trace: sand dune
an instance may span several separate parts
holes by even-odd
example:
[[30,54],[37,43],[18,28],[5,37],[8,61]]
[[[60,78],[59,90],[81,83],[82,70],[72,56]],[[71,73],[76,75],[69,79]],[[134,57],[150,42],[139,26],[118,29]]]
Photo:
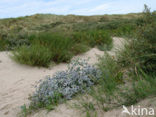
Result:
[[[0,117],[16,117],[18,112],[20,111],[20,107],[21,105],[29,103],[28,98],[29,96],[34,90],[33,84],[41,79],[45,78],[46,75],[52,75],[57,71],[63,70],[67,68],[67,64],[60,64],[50,68],[49,69],[43,68],[32,67],[24,65],[19,64],[10,59],[9,55],[12,54],[9,52],[0,52]],[[68,109],[64,104],[59,106],[56,110],[51,112],[47,114],[46,113],[45,111],[42,111],[33,115],[33,117],[78,117],[78,115],[77,111],[70,109]],[[97,55],[101,56],[105,53],[104,52],[97,49],[98,48],[94,48],[89,51],[81,55],[76,56],[76,57],[85,58],[90,58],[89,63],[94,64],[98,61],[98,59]],[[122,45],[123,39],[121,38],[114,37],[113,39],[114,41],[114,45],[113,49],[108,53],[114,55],[115,55],[115,52],[116,48],[122,47]]]

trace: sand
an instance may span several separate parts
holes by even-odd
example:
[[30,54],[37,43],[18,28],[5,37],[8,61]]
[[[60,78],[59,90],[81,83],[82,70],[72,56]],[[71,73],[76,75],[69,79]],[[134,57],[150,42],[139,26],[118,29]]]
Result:
[[[67,64],[60,64],[55,66],[48,69],[44,68],[31,67],[26,65],[22,65],[17,63],[10,59],[11,52],[0,52],[0,117],[17,117],[17,113],[21,112],[20,111],[20,107],[21,105],[29,103],[28,97],[34,90],[33,84],[34,85],[38,80],[46,78],[44,77],[48,75],[52,75],[56,72],[67,68]],[[80,113],[76,110],[69,108],[66,107],[65,104],[63,104],[59,106],[58,105],[57,109],[48,113],[44,110],[39,112],[29,116],[33,117],[80,117]],[[85,53],[77,56],[73,58],[76,58],[78,57],[83,59],[88,57],[90,58],[89,63],[94,64],[99,61],[97,55],[101,57],[104,53],[105,52],[99,50],[96,48],[92,48],[92,49]],[[114,46],[112,50],[108,52],[109,54],[114,55],[115,55],[115,53],[116,49],[123,46],[123,40],[125,39],[115,37],[113,38],[113,42]]]

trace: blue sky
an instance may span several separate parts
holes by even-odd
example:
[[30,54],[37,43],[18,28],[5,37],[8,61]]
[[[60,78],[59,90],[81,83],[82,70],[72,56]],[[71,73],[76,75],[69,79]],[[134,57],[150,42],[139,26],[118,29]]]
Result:
[[65,15],[69,14],[84,15],[92,15],[111,14],[123,14],[133,12],[141,12],[143,9],[143,5],[146,4],[150,7],[152,11],[155,10],[156,10],[156,0],[0,0],[0,18],[16,17],[30,15],[38,13],[43,13],[60,14]]

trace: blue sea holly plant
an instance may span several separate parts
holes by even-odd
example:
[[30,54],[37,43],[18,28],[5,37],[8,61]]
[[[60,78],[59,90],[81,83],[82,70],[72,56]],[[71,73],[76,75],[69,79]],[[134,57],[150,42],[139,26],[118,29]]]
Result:
[[68,65],[68,69],[64,71],[60,71],[56,73],[51,77],[52,76],[47,76],[46,79],[40,81],[38,85],[36,86],[36,90],[30,99],[31,101],[31,105],[32,105],[38,108],[50,106],[48,105],[58,105],[56,104],[63,102],[61,101],[72,99],[72,97],[76,95],[78,93],[83,93],[90,89],[92,85],[93,85],[97,82],[101,75],[101,72],[93,65],[88,64],[88,59],[75,59]]

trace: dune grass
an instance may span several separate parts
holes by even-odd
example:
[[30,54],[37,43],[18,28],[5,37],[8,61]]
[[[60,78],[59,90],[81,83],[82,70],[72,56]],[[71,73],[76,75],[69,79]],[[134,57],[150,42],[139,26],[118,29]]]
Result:
[[[29,36],[36,32],[41,33],[49,32],[54,34],[60,32],[62,36],[62,32],[68,34],[70,34],[74,32],[79,32],[83,33],[86,32],[88,33],[89,31],[92,32],[96,31],[101,30],[104,32],[110,32],[111,36],[124,36],[126,32],[127,36],[128,35],[133,33],[136,26],[135,20],[136,22],[137,18],[142,16],[142,12],[137,14],[116,15],[111,15],[91,16],[78,16],[72,15],[64,16],[45,14],[46,15],[40,14],[38,14],[31,16],[22,17],[16,18],[0,19],[0,28],[1,28],[0,32],[0,36],[1,40],[5,41],[5,46],[4,44],[0,46],[0,51],[7,50],[13,50],[18,47],[25,45],[30,45],[29,38]],[[106,48],[106,47],[107,46],[103,47]]]
[[[136,25],[135,20],[142,15],[140,14],[114,15],[94,16],[80,16],[70,15],[66,16],[48,15],[37,14],[37,15],[30,16],[26,17],[14,18],[0,20],[0,29],[1,27],[0,36],[0,51],[10,50],[17,51],[13,53],[21,53],[14,56],[16,61],[25,64],[36,66],[49,66],[50,62],[48,58],[46,65],[44,65],[44,61],[42,59],[39,63],[33,61],[38,60],[33,58],[32,62],[30,62],[31,56],[27,54],[24,55],[24,52],[29,51],[34,48],[41,46],[48,49],[51,57],[51,61],[57,63],[65,62],[69,62],[71,58],[75,55],[85,52],[93,47],[97,47],[101,50],[108,50],[112,48],[112,41],[111,37],[114,36],[133,35]],[[39,59],[44,57],[40,54]],[[35,51],[33,49],[32,56]],[[27,59],[23,58],[25,57],[27,55]],[[28,58],[29,58],[29,62],[27,62]],[[43,64],[40,62],[43,61]],[[43,52],[38,52],[41,53]],[[36,51],[37,52],[37,48]]]
[[[123,105],[129,106],[133,104],[135,104],[141,100],[146,98],[150,96],[156,96],[156,76],[155,72],[156,68],[155,66],[156,61],[155,46],[155,37],[156,37],[154,32],[156,20],[154,19],[155,15],[155,14],[150,12],[147,6],[145,6],[144,16],[141,18],[142,22],[141,25],[139,20],[139,24],[138,31],[136,32],[137,36],[133,39],[130,40],[123,50],[120,50],[115,58],[107,54],[99,59],[98,68],[102,71],[102,75],[101,78],[95,87],[93,87],[91,91],[88,92],[88,95],[83,97],[84,99],[81,98],[76,105],[78,107],[84,111],[82,112],[86,112],[86,116],[93,117],[94,117],[95,112],[97,115],[98,111],[98,110],[105,111],[118,107],[120,107]],[[87,97],[89,97],[91,101],[89,101]]]
[[68,37],[65,36],[65,35],[50,33],[40,33],[42,34],[33,35],[29,38],[31,41],[32,45],[41,45],[50,50],[52,54],[51,60],[52,60],[57,63],[64,62],[68,62],[73,55],[70,51],[71,49],[74,45],[75,44],[73,40]]
[[27,46],[21,46],[19,50],[18,48],[17,50],[13,52],[14,56],[12,56],[13,59],[18,62],[22,64],[25,64],[33,66],[39,66],[48,67],[50,63],[51,59],[53,55],[51,51],[47,48],[43,46],[39,45],[33,45],[29,47]]
[[7,45],[8,46],[6,41],[1,39],[0,37],[0,51],[3,51],[7,49]]
[[[124,26],[118,29],[118,23],[107,27],[109,29],[108,32],[112,30],[113,34],[118,35],[122,32],[122,35],[134,38],[128,40],[128,44],[125,44],[124,49],[120,50],[116,55],[116,57],[110,55],[106,53],[103,57],[99,58],[99,62],[96,69],[100,73],[99,77],[95,77],[87,79],[94,81],[94,87],[89,87],[89,90],[84,90],[85,95],[80,95],[80,99],[75,105],[81,109],[86,113],[86,117],[97,117],[99,111],[107,111],[125,104],[127,106],[138,103],[137,102],[150,96],[156,96],[156,84],[155,63],[156,63],[155,32],[154,31],[156,27],[155,13],[150,12],[147,6],[145,6],[144,15],[139,19],[135,23],[135,25],[126,26],[126,24],[121,24]],[[51,35],[51,32],[48,36],[43,34],[39,35],[35,35],[31,36],[30,41],[32,45],[36,44],[54,51],[50,52],[55,52],[59,51],[59,47],[63,51],[64,48],[73,55],[75,55],[82,52],[79,48],[84,47],[83,53],[85,50],[86,52],[85,48],[97,46],[97,47],[102,46],[104,47],[106,44],[110,45],[112,40],[108,34],[103,30],[98,31],[88,31],[72,33],[72,35],[61,36],[59,35]],[[64,96],[60,95],[56,92],[52,94],[54,99],[50,99],[51,102],[47,108],[49,110],[54,108],[59,102],[60,98],[64,100]],[[82,73],[89,72],[89,76],[96,73],[90,66],[87,67],[76,67],[76,70],[80,71],[83,75],[79,75],[84,78],[86,84],[86,76]],[[36,93],[44,92],[47,96],[50,94],[46,92],[47,89],[52,92],[56,90],[50,90],[47,88],[47,84],[57,90],[57,89],[53,83],[49,81],[53,79],[48,79],[40,85],[46,90],[40,90]],[[64,78],[65,74],[70,73],[70,78],[71,76],[75,78],[75,74],[80,73],[74,71],[73,67],[70,72],[66,71],[56,75],[55,77]],[[22,108],[25,115],[35,109],[30,106],[28,108],[24,105]],[[60,80],[56,80],[58,81],[61,87],[67,88],[70,85],[63,85],[67,83],[60,83]],[[40,108],[45,108],[45,106],[39,105],[35,105],[35,107]],[[64,93],[70,94],[72,90],[69,90]],[[71,86],[76,92],[75,83],[74,86]],[[80,80],[76,81],[76,85],[79,84]],[[43,95],[44,96],[40,99],[44,98],[49,99]],[[92,80],[94,78],[99,78],[96,80]],[[36,101],[31,100],[33,104]],[[52,60],[55,60],[52,55]],[[88,70],[93,70],[93,73]],[[65,48],[61,46],[66,45]],[[118,33],[114,33],[115,30]],[[56,51],[52,50],[56,48]],[[49,85],[50,82],[53,85]],[[51,54],[56,55],[57,53]],[[87,65],[85,64],[80,64],[81,65]],[[46,101],[42,103],[46,103]]]
[[[49,67],[51,62],[59,63],[64,62],[69,62],[73,56],[85,52],[91,48],[97,47],[101,50],[109,50],[112,46],[112,40],[111,36],[121,36],[132,37],[128,41],[123,50],[120,50],[115,58],[107,54],[99,59],[99,63],[97,65],[97,69],[101,71],[100,79],[97,80],[93,87],[89,87],[91,90],[84,90],[87,95],[89,97],[81,96],[81,100],[79,100],[77,105],[86,113],[86,117],[98,116],[97,110],[107,111],[113,108],[119,107],[122,105],[130,105],[135,104],[139,101],[149,96],[156,96],[156,73],[155,75],[156,67],[156,41],[155,43],[156,37],[155,33],[156,27],[156,12],[151,13],[146,5],[143,13],[137,14],[119,15],[91,16],[87,17],[70,15],[66,16],[46,15],[37,14],[33,16],[14,19],[0,20],[0,51],[9,50],[13,50],[13,59],[22,64],[26,64],[32,66]],[[28,109],[26,105],[22,106],[24,116],[36,109],[43,108],[50,110],[54,109],[54,106],[60,103],[59,101],[63,99],[64,101],[64,97],[56,92],[54,92],[54,97],[49,99],[51,103],[47,106],[41,104],[35,105],[34,109],[31,105]],[[85,70],[80,71],[80,75],[80,76],[84,78],[84,86],[86,86],[86,76],[81,75]],[[73,71],[69,71],[71,77],[72,75],[74,79],[77,72]],[[64,87],[64,85],[59,83],[61,80],[57,80],[60,87]],[[89,65],[85,72],[92,69]],[[61,77],[59,73],[58,78],[64,78],[64,73]],[[93,74],[89,72],[89,77]],[[74,83],[78,84],[76,80]],[[74,87],[70,86],[75,90],[73,83]],[[70,91],[66,92],[70,94]],[[88,100],[88,97],[92,100]],[[67,79],[69,75],[67,74]],[[54,85],[49,85],[53,87]]]
[[90,46],[90,47],[94,47],[96,46],[100,49],[102,49],[103,46],[103,48],[106,47],[105,49],[109,49],[110,45],[111,47],[112,41],[112,40],[110,36],[109,32],[101,30],[91,30],[93,31],[82,32],[78,32],[73,35],[73,39],[78,42],[80,43],[84,43]]
[[112,39],[109,34],[103,31],[96,31],[98,30],[90,32],[91,31],[78,33],[73,33],[69,35],[67,35],[63,33],[45,33],[45,32],[38,34],[34,34],[30,35],[28,39],[30,44],[31,45],[25,46],[27,45],[16,48],[13,53],[14,57],[13,57],[18,63],[18,61],[23,64],[26,64],[34,66],[41,66],[45,67],[49,66],[52,61],[56,63],[67,62],[71,61],[70,60],[73,56],[87,51],[89,48],[97,46],[98,47],[101,49],[109,49],[113,46],[111,46],[112,42]]

